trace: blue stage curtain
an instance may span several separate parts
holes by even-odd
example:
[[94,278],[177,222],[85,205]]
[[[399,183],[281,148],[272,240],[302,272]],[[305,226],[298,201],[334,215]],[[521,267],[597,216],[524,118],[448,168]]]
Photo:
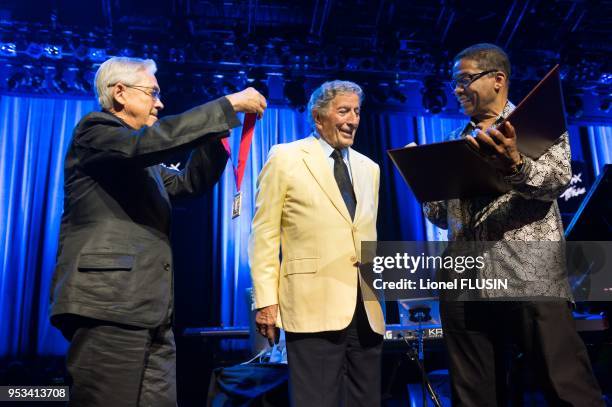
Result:
[[588,129],[589,142],[591,151],[595,176],[598,176],[605,164],[612,164],[612,127],[606,126],[590,126]]
[[[2,255],[0,276],[0,357],[63,354],[67,346],[61,334],[48,323],[49,288],[54,266],[63,198],[63,159],[75,124],[88,112],[97,109],[93,100],[59,99],[22,96],[0,96],[0,248]],[[286,108],[271,107],[258,123],[242,186],[243,196],[242,216],[231,220],[231,204],[236,189],[230,165],[213,192],[215,205],[211,214],[216,232],[202,244],[213,244],[213,268],[220,279],[221,304],[210,304],[218,310],[221,323],[226,326],[248,324],[248,317],[245,290],[251,286],[247,252],[257,175],[265,162],[270,147],[275,144],[289,142],[306,136],[311,132],[305,114]],[[403,146],[411,142],[419,144],[441,141],[447,133],[465,122],[460,118],[390,112],[364,114],[354,147],[381,165],[381,184],[378,228],[380,240],[400,240],[445,239],[445,233],[436,229],[423,218],[420,206],[387,157],[386,150]],[[600,171],[604,163],[610,163],[612,155],[612,127],[587,127],[591,151],[580,153],[592,157],[596,172]],[[579,145],[579,127],[570,126],[572,147]],[[237,152],[241,129],[236,129],[230,138],[233,150]]]
[[95,108],[93,100],[58,99],[26,97],[0,96],[0,249],[2,253],[2,263],[0,269],[0,356],[17,356],[37,354],[64,354],[66,343],[59,332],[48,323],[48,309],[50,282],[54,267],[63,201],[63,161],[73,127],[83,115]]

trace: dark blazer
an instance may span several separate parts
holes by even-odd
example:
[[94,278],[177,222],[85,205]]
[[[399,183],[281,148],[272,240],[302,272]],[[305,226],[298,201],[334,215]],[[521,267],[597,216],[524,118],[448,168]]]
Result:
[[[72,141],[65,159],[64,190],[64,212],[62,217],[57,262],[51,289],[51,320],[54,325],[61,325],[62,315],[71,314],[142,327],[155,327],[169,320],[173,297],[172,256],[169,238],[171,207],[169,197],[200,194],[217,182],[226,165],[227,155],[219,139],[240,124],[228,100],[223,97],[179,115],[163,118],[153,126],[135,130],[114,115],[106,112],[93,112],[84,117],[75,128]],[[193,150],[185,169],[181,171],[173,170],[160,164],[165,158],[184,150]]]

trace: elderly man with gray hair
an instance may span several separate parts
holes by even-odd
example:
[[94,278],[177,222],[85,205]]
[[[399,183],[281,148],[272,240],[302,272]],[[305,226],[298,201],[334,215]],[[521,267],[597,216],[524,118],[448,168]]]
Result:
[[382,308],[361,278],[358,267],[361,255],[361,241],[376,241],[376,224],[380,170],[377,164],[351,148],[359,125],[363,92],[357,84],[343,80],[323,83],[311,96],[308,108],[314,132],[308,137],[291,143],[276,145],[270,150],[268,159],[258,178],[258,189],[249,250],[249,257],[257,310],[256,323],[259,333],[272,341],[276,339],[276,327],[282,327],[286,333],[292,404],[296,406],[380,406],[380,361],[384,323]]
[[[70,342],[67,358],[67,367],[73,381],[69,403],[76,406],[176,406],[175,344],[171,326],[173,310],[173,263],[169,238],[171,210],[170,197],[201,194],[216,183],[226,165],[227,155],[219,139],[228,135],[231,128],[241,125],[235,112],[256,113],[261,116],[266,106],[265,98],[251,88],[215,100],[178,115],[157,120],[159,112],[163,109],[154,60],[114,57],[101,64],[95,78],[95,88],[102,111],[90,113],[77,124],[66,156],[64,170],[64,204],[56,269],[53,277],[51,296],[51,321]],[[180,171],[159,165],[176,152],[193,150],[184,169]]]

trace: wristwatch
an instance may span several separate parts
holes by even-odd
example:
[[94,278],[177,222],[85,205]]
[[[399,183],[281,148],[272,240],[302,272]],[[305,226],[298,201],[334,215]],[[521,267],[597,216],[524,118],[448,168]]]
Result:
[[513,176],[521,172],[522,168],[524,164],[524,160],[522,155],[520,155],[520,159],[519,163],[515,166],[510,174],[507,175],[509,176]]

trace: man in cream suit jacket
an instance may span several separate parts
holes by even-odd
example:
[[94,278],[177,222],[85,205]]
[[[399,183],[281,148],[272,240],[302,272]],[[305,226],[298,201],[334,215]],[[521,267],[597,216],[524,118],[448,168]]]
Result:
[[325,83],[312,94],[309,105],[315,132],[311,136],[294,142],[274,146],[259,177],[249,254],[257,311],[256,321],[259,332],[271,340],[275,339],[275,327],[282,327],[286,332],[293,406],[376,406],[380,404],[380,360],[384,322],[381,306],[360,278],[358,266],[360,261],[361,241],[376,241],[376,223],[379,185],[379,166],[351,148],[360,119],[360,106],[363,96],[361,88],[352,82],[333,81]]

